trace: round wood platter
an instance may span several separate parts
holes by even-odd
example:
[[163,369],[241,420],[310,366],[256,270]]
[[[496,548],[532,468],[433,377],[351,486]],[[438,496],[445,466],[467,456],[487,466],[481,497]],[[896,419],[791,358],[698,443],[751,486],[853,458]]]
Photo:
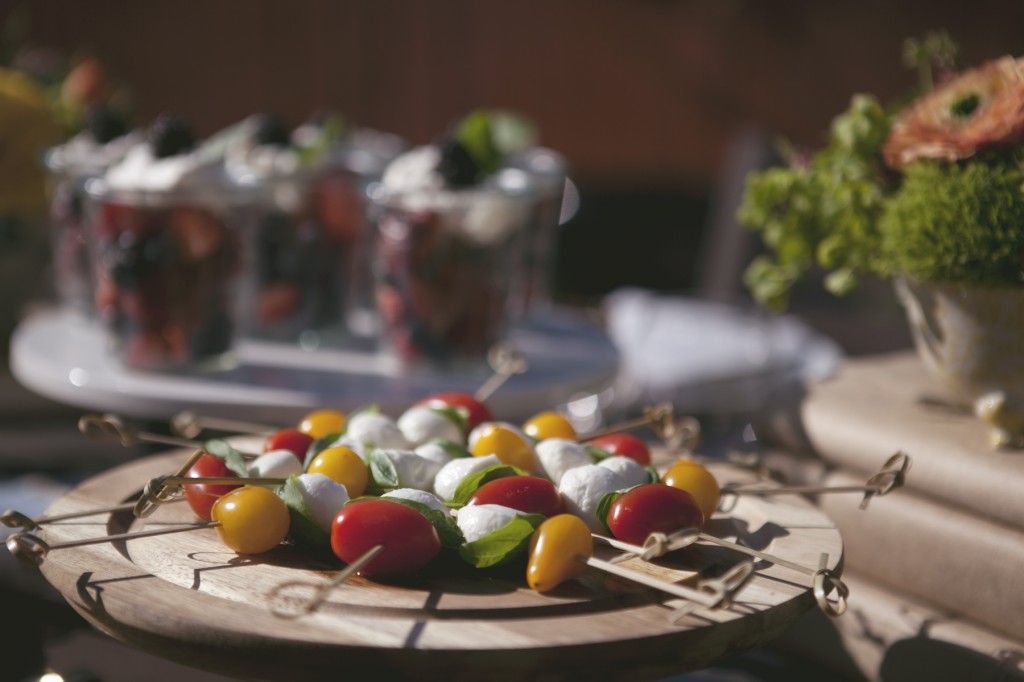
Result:
[[[317,611],[299,615],[293,605],[340,570],[340,562],[314,558],[285,545],[261,556],[239,557],[222,545],[214,528],[50,551],[41,567],[43,574],[90,623],[119,640],[186,665],[249,679],[294,680],[337,679],[349,672],[371,672],[383,679],[508,680],[541,679],[647,679],[704,667],[719,658],[767,643],[815,604],[809,576],[758,559],[754,575],[727,610],[698,610],[673,624],[670,618],[683,601],[590,568],[579,578],[543,595],[527,589],[521,567],[493,572],[476,571],[456,557],[437,561],[413,580],[387,584],[356,577],[333,590]],[[704,530],[815,569],[821,553],[828,553],[828,568],[840,570],[843,543],[833,523],[804,498],[789,496],[739,497],[729,513],[718,512]],[[90,479],[55,501],[47,515],[99,508],[135,499],[148,479],[174,471],[190,453],[177,451],[131,462]],[[197,521],[185,503],[165,504],[144,521],[122,512],[48,524],[41,535],[49,544]],[[625,565],[686,585],[723,572],[746,557],[721,546],[699,543],[648,563],[633,559]],[[708,465],[720,482],[750,481],[750,473],[728,465]]]

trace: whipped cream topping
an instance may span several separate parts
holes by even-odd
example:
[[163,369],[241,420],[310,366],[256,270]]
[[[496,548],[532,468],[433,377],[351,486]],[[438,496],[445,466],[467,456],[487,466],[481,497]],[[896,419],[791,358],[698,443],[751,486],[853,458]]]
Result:
[[441,157],[440,148],[434,144],[414,148],[398,157],[387,166],[374,198],[384,204],[398,206],[408,211],[437,213],[446,229],[476,244],[483,245],[497,244],[514,231],[525,226],[529,215],[529,200],[535,188],[528,172],[515,169],[504,169],[475,187],[455,189],[448,188],[437,170]]
[[134,130],[105,144],[97,142],[93,134],[86,130],[75,135],[63,144],[48,150],[46,157],[46,166],[54,171],[85,175],[93,175],[102,173],[111,165],[120,161],[134,147],[145,141],[145,133],[141,130]]

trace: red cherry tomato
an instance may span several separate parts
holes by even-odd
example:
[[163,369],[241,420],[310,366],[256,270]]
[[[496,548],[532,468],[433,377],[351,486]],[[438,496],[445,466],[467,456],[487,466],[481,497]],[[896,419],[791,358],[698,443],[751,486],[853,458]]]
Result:
[[468,394],[457,392],[441,392],[429,396],[419,401],[416,405],[425,405],[429,407],[442,408],[447,407],[463,409],[467,415],[468,423],[467,433],[481,423],[494,420],[489,408],[482,402]]
[[480,487],[468,501],[467,505],[499,504],[526,513],[537,513],[549,518],[564,512],[564,502],[555,485],[546,479],[532,476],[510,476],[493,480]]
[[629,434],[623,433],[605,435],[591,441],[587,444],[607,451],[615,455],[630,457],[642,465],[647,467],[651,462],[651,456],[647,445],[641,440]]
[[268,436],[263,447],[263,452],[267,452],[273,450],[283,449],[291,451],[298,459],[302,463],[304,463],[307,450],[314,440],[312,436],[294,429],[282,429]]
[[[242,486],[226,484],[187,484],[183,486],[186,501],[196,515],[205,520],[211,520],[211,510],[214,504],[222,495]],[[225,477],[236,477],[234,473],[230,471],[222,460],[209,454],[204,454],[193,465],[185,475],[189,478]]]
[[610,507],[607,521],[610,529],[615,537],[631,544],[642,545],[649,535],[654,532],[670,533],[686,528],[694,527],[699,529],[703,527],[704,517],[693,496],[677,488],[661,484],[646,484],[634,488],[625,493]]
[[384,550],[359,571],[359,575],[391,577],[415,574],[429,563],[440,552],[440,542],[436,531],[431,523],[419,512],[405,505],[381,499],[351,503],[343,508],[332,524],[331,545],[334,552],[343,562],[352,563],[377,545],[384,545]]

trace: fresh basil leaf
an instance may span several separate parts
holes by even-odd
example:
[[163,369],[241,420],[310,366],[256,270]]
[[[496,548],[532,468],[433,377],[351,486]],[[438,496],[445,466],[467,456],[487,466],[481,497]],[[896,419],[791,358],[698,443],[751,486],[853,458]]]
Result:
[[317,524],[312,517],[296,476],[290,476],[276,493],[287,506],[290,517],[290,524],[288,536],[298,547],[320,553],[330,552],[330,535]]
[[594,446],[585,446],[585,450],[593,462],[597,463],[604,459],[614,456],[614,454],[604,449]]
[[609,535],[613,535],[607,521],[611,506],[627,491],[623,490],[617,490],[605,494],[601,499],[595,512],[598,520],[602,527]]
[[438,446],[447,454],[453,458],[465,458],[473,456],[464,445],[451,440],[438,438],[429,441],[425,444],[433,444]]
[[417,501],[396,497],[387,496],[380,499],[396,502],[412,508],[421,513],[434,527],[438,534],[442,547],[453,549],[458,549],[466,542],[462,533],[452,516]]
[[337,432],[325,435],[313,441],[308,448],[304,458],[303,467],[304,471],[308,469],[314,458],[324,450],[332,446],[343,434],[343,432]]
[[643,468],[647,473],[650,479],[650,483],[661,483],[661,477],[659,473],[655,467],[649,465]]
[[545,520],[543,516],[532,514],[527,515],[518,515],[503,527],[473,542],[462,545],[459,549],[459,556],[477,568],[487,568],[501,565],[510,562],[526,552],[535,529]]
[[468,432],[468,411],[463,408],[457,407],[431,407],[430,409],[453,422],[459,429],[464,439]]
[[456,508],[464,506],[476,491],[485,484],[493,480],[510,476],[527,475],[523,471],[510,465],[498,464],[479,471],[465,478],[459,485],[449,505]]
[[208,454],[222,460],[230,471],[240,477],[245,478],[249,477],[248,467],[241,453],[226,442],[222,440],[211,440],[203,443],[203,450]]
[[368,454],[369,467],[373,481],[379,488],[385,490],[394,489],[399,487],[399,477],[396,469],[389,457],[379,450],[373,450]]

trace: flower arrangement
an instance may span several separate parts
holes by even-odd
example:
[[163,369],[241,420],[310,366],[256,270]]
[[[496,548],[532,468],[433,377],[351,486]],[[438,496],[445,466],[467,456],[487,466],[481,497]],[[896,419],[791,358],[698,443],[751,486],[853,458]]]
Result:
[[[956,49],[943,33],[909,43],[906,53],[916,60],[926,85],[921,95],[904,106],[885,108],[871,95],[854,95],[848,110],[833,121],[827,147],[808,158],[790,154],[790,165],[750,175],[738,217],[743,224],[761,232],[769,253],[755,259],[748,268],[744,280],[756,300],[775,309],[785,308],[791,287],[818,266],[828,272],[823,284],[838,295],[854,289],[860,276],[906,276],[914,280],[996,288],[1024,286],[1024,59],[1004,57],[963,72],[954,71]],[[939,68],[940,78],[931,86],[933,67]]]

